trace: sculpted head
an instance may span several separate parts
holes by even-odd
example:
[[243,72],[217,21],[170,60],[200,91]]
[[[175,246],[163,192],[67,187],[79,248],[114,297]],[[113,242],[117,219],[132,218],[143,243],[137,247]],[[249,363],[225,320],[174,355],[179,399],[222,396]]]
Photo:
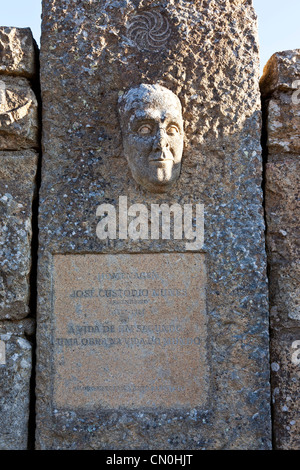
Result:
[[161,193],[167,191],[180,175],[184,134],[181,104],[178,97],[171,91],[159,85],[149,85],[143,84],[131,89],[119,99],[119,113],[122,132],[124,153],[129,165],[132,175],[136,182],[151,192]]

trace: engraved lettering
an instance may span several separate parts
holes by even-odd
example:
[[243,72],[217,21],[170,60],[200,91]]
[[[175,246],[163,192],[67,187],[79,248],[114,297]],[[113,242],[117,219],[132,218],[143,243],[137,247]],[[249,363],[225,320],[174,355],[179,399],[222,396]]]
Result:
[[144,405],[151,406],[204,406],[207,398],[207,379],[206,346],[205,277],[204,254],[198,253],[155,253],[151,254],[83,255],[54,255],[53,276],[53,305],[55,318],[53,336],[55,371],[53,389],[55,406],[82,408],[89,406],[113,408],[121,406],[139,408]]

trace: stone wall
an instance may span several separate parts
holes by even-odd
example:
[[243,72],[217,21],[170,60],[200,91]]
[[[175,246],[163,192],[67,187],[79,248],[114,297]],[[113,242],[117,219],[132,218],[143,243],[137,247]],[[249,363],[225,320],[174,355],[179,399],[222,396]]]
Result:
[[266,65],[261,83],[265,117],[265,154],[266,159],[265,176],[265,200],[267,231],[266,237],[269,272],[271,338],[271,359],[273,402],[273,425],[274,445],[276,449],[300,449],[300,402],[299,391],[300,369],[300,289],[299,285],[300,273],[299,261],[300,217],[299,195],[300,163],[300,49],[274,54]]
[[[35,421],[34,406],[34,369],[36,290],[37,220],[39,167],[38,162],[40,122],[37,98],[39,94],[37,48],[29,29],[1,27],[0,32],[0,376],[0,450],[24,450],[33,447],[33,427],[30,423]],[[267,64],[260,83],[262,95],[264,120],[263,137],[265,164],[265,189],[266,241],[268,264],[271,340],[271,365],[274,449],[300,450],[300,404],[298,387],[300,374],[299,252],[299,211],[300,93],[300,50],[275,53]],[[219,437],[220,443],[214,442],[213,446],[217,447],[222,445],[235,448],[254,448],[259,446],[258,441],[242,442],[243,436],[238,422],[235,429],[233,422],[228,433],[236,434],[235,441]],[[106,415],[111,430],[107,434],[113,448],[114,433],[113,422]],[[186,426],[196,421],[198,411],[194,409]],[[211,427],[209,413],[200,418]],[[156,418],[150,416],[148,426],[156,427]],[[232,381],[240,359],[237,352]],[[65,416],[63,424],[69,426],[71,414]],[[136,413],[136,420],[143,424],[140,414]],[[171,440],[168,448],[177,447]],[[261,440],[268,439],[267,435],[262,435]],[[58,134],[63,143],[64,136]],[[126,422],[122,428],[125,434]],[[217,435],[213,432],[211,440]]]
[[37,49],[30,30],[5,27],[0,27],[0,450],[18,450],[27,449],[30,401],[30,382],[32,371],[32,346],[34,330],[34,322],[31,313],[33,303],[34,283],[31,278],[32,263],[34,246],[32,225],[34,201],[36,197],[36,179],[38,164],[39,132],[38,104],[34,90],[37,86]]

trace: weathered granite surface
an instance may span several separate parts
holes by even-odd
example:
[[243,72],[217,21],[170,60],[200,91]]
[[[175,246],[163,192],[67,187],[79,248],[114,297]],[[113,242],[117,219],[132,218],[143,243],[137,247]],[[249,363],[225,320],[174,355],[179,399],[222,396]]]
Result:
[[299,253],[299,245],[300,231],[299,227],[300,209],[299,201],[300,155],[300,49],[292,51],[285,51],[274,54],[266,66],[261,81],[261,86],[265,109],[267,141],[266,146],[267,160],[265,172],[266,179],[265,196],[267,229],[266,236],[269,270],[271,329],[271,348],[273,399],[275,449],[300,449],[299,434],[300,418],[300,406],[298,386],[299,378],[299,361],[293,359],[297,353],[297,342],[300,338],[300,297],[299,278],[300,274]]
[[30,384],[32,360],[32,347],[31,342],[27,339],[34,333],[34,323],[32,319],[27,319],[20,322],[0,322],[0,350],[2,353],[0,357],[0,450],[27,450],[30,394]]
[[265,67],[264,73],[260,81],[261,90],[263,98],[268,101],[268,107],[267,112],[268,116],[267,123],[267,128],[268,140],[267,144],[269,157],[268,160],[273,162],[282,160],[289,156],[299,157],[300,146],[299,123],[300,83],[300,49],[295,50],[279,52],[273,55]]
[[300,317],[300,298],[299,277],[300,273],[299,258],[299,241],[300,231],[299,226],[300,208],[299,204],[300,162],[288,156],[284,162],[272,162],[266,164],[266,217],[268,229],[267,234],[267,241],[270,270],[269,274],[271,299],[270,305],[273,321],[273,326],[275,330],[285,327],[299,326]]
[[39,148],[39,133],[38,110],[38,105],[37,100],[29,82],[26,78],[0,76],[0,150],[16,150],[26,148]]
[[[38,284],[37,413],[37,449],[270,449],[268,298],[262,203],[262,169],[260,139],[261,117],[258,81],[258,56],[255,14],[250,1],[145,1],[92,1],[43,1],[43,16],[41,58],[41,76],[43,107],[43,161],[40,206],[40,242]],[[199,395],[199,406],[173,406],[164,401],[162,406],[142,406],[137,410],[121,404],[109,410],[102,406],[100,388],[97,404],[88,401],[93,384],[87,384],[85,407],[55,406],[53,395],[54,370],[61,370],[57,361],[58,343],[54,342],[57,325],[53,307],[52,272],[54,254],[68,255],[128,253],[185,253],[185,242],[176,240],[99,240],[96,235],[98,205],[105,202],[117,206],[119,196],[127,196],[128,204],[201,203],[205,208],[205,243],[202,250],[207,273],[205,284],[208,334],[206,348],[209,368],[208,399],[204,406]],[[162,195],[146,192],[133,180],[123,153],[118,111],[118,97],[131,87],[142,83],[157,83],[176,93],[182,104],[186,140],[180,178],[168,193]],[[80,328],[89,326],[89,302],[82,299],[77,306],[76,315]],[[77,381],[81,358],[78,346],[67,337],[66,344],[74,350],[73,380]],[[137,17],[142,11],[144,15],[138,36],[134,33]],[[161,28],[155,23],[158,13],[163,15]],[[146,32],[149,26],[160,32],[159,36]],[[180,318],[183,323],[189,313],[180,310]],[[102,339],[97,332],[94,343]],[[95,367],[91,356],[90,367]]]
[[32,216],[32,205],[36,190],[37,154],[29,150],[14,152],[0,152],[0,212],[1,216],[0,227],[0,320],[7,319],[13,320],[25,318],[29,313],[29,307],[30,285],[29,280],[31,265]]
[[29,435],[29,419],[32,366],[32,347],[31,340],[34,334],[34,319],[26,317],[30,314],[32,247],[32,227],[33,203],[36,196],[36,178],[38,166],[39,127],[36,95],[31,87],[36,87],[37,71],[37,48],[29,28],[0,27],[0,242],[0,450],[26,450],[32,439]]
[[272,341],[272,362],[271,366],[272,374],[272,392],[273,414],[274,449],[289,450],[300,450],[299,394],[300,366],[300,339],[299,330],[294,330],[282,329]]
[[19,28],[0,26],[0,74],[21,76],[29,78],[33,78],[37,70],[37,64],[36,59],[37,47],[32,35],[30,28]]

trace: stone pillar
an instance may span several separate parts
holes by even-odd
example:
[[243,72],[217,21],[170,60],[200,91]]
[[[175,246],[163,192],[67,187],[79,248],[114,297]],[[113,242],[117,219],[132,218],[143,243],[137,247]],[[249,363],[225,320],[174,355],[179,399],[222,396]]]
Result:
[[[37,449],[270,449],[268,297],[262,202],[261,118],[256,18],[251,1],[198,0],[112,1],[43,1],[41,60],[41,79],[43,110],[43,158],[39,226],[37,390]],[[153,237],[147,227],[152,209],[162,211],[174,204],[186,213],[184,236],[180,238],[180,216],[169,239],[159,232]],[[180,174],[170,183],[167,163],[158,158],[177,158],[179,170],[183,133],[185,142]],[[103,236],[106,212],[119,217],[107,225],[107,239]],[[196,244],[191,245],[191,229],[196,233]],[[196,210],[191,221],[191,206]],[[139,220],[132,215],[140,211]]]
[[261,87],[265,111],[266,159],[266,188],[265,193],[267,232],[267,243],[270,289],[271,337],[272,385],[273,398],[275,449],[300,450],[300,411],[299,390],[300,368],[300,339],[299,240],[299,218],[300,214],[299,201],[299,163],[300,141],[299,133],[300,119],[300,50],[293,50],[274,54],[266,65],[261,82]]
[[27,450],[29,441],[28,437],[29,423],[30,393],[30,381],[32,370],[32,346],[31,341],[27,338],[32,338],[34,334],[34,323],[32,319],[29,318],[16,322],[1,321],[0,325],[0,383],[1,387],[0,396],[0,409],[1,411],[0,424],[1,433],[0,438],[0,450]]
[[27,450],[30,392],[31,362],[32,346],[29,339],[33,333],[33,319],[27,318],[30,314],[30,279],[32,260],[32,204],[36,195],[37,151],[39,146],[37,101],[33,88],[36,84],[36,47],[30,29],[0,27],[0,215],[0,379],[0,450]]

